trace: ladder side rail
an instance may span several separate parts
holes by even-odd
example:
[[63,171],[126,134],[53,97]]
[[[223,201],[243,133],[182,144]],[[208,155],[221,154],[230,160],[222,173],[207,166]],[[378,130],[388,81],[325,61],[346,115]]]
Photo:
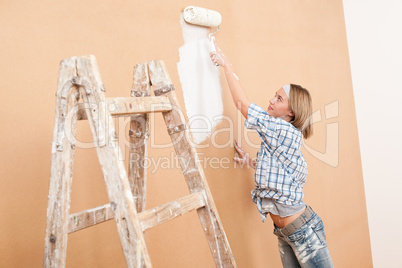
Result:
[[[146,182],[147,178],[146,161],[147,153],[148,155],[147,145],[149,134],[149,114],[132,115],[130,119],[129,148],[129,156],[128,177],[132,193],[136,202],[136,208],[138,213],[144,211],[146,207]],[[133,85],[131,95],[133,98],[150,97],[150,82],[149,80],[147,63],[141,63],[134,66]]]
[[68,231],[68,220],[70,208],[72,177],[77,117],[76,118],[77,91],[73,92],[76,89],[71,79],[76,76],[76,58],[72,57],[61,61],[59,69],[58,87],[56,95],[56,104],[52,147],[51,170],[49,189],[47,215],[47,223],[45,239],[44,260],[43,267],[65,267]]
[[183,174],[191,193],[203,191],[206,201],[205,207],[197,209],[198,215],[216,265],[218,267],[237,267],[219,216],[211,193],[202,168],[200,165],[196,151],[191,142],[190,134],[185,122],[185,118],[176,97],[173,86],[163,61],[151,61],[148,63],[149,73],[154,90],[156,96],[162,95],[168,97],[172,105],[172,111],[162,113],[166,124],[174,147],[179,159]]
[[[134,198],[137,212],[141,212],[145,210],[146,206],[146,184],[147,176],[145,164],[147,153],[147,145],[149,134],[149,113],[138,115],[134,115],[130,117],[129,146],[129,153],[128,176],[132,194]],[[133,80],[133,84],[131,92],[131,97],[135,98],[144,97],[150,97],[150,85],[148,73],[148,68],[146,63],[141,63],[134,66]],[[145,262],[142,255],[137,257],[141,259],[141,263]]]
[[[115,220],[128,267],[151,267],[151,263],[139,222],[134,201],[123,162],[121,154],[116,137],[117,137],[111,117],[105,106],[106,102],[104,94],[104,88],[101,81],[96,61],[93,55],[88,57],[82,57],[77,59],[77,73],[80,78],[89,79],[90,88],[86,87],[83,96],[84,101],[93,105],[92,109],[87,110],[87,115],[90,125],[91,131],[95,139],[97,155],[103,172],[110,203],[115,215]],[[143,258],[144,263],[142,263],[141,255]]]

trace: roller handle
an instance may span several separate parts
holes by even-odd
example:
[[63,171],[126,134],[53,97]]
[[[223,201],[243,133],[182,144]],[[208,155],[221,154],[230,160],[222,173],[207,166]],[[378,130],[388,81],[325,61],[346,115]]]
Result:
[[215,38],[214,36],[210,36],[209,39],[210,52],[216,52],[216,49],[214,43]]

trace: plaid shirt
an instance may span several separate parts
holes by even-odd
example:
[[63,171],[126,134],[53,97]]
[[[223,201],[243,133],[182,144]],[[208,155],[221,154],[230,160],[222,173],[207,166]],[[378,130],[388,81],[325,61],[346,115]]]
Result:
[[255,104],[251,103],[248,110],[248,115],[244,126],[249,129],[255,129],[262,140],[260,148],[257,154],[257,158],[254,178],[256,187],[251,193],[254,203],[256,203],[262,219],[264,222],[267,216],[267,211],[263,211],[262,206],[262,198],[269,198],[281,204],[291,206],[297,206],[303,204],[303,188],[306,182],[307,176],[307,164],[301,152],[302,138],[301,132],[290,123],[282,119],[278,118],[270,117],[267,112]]

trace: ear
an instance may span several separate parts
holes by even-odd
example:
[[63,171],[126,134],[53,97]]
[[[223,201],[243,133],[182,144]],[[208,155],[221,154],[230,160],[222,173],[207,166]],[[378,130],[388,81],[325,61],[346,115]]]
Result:
[[288,115],[290,117],[294,117],[294,115],[293,111],[290,111]]

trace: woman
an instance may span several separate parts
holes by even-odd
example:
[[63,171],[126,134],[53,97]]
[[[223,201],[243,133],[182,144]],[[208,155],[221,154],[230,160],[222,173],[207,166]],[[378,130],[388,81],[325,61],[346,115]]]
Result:
[[253,201],[256,203],[263,222],[266,220],[268,213],[274,224],[274,233],[278,238],[279,250],[283,267],[333,267],[326,241],[323,223],[320,217],[307,205],[303,201],[303,190],[307,177],[307,165],[301,151],[302,137],[306,139],[312,135],[312,128],[310,118],[312,111],[312,103],[310,93],[301,86],[292,84],[283,86],[275,93],[275,97],[269,101],[267,111],[253,103],[249,101],[234,71],[233,67],[215,42],[216,52],[210,54],[212,62],[217,66],[222,66],[235,104],[245,118],[245,126],[250,129],[255,129],[263,141],[258,152],[256,161],[252,161],[236,141],[235,147],[241,158],[234,158],[238,162],[247,164],[255,168],[255,181],[256,187],[252,192]]

